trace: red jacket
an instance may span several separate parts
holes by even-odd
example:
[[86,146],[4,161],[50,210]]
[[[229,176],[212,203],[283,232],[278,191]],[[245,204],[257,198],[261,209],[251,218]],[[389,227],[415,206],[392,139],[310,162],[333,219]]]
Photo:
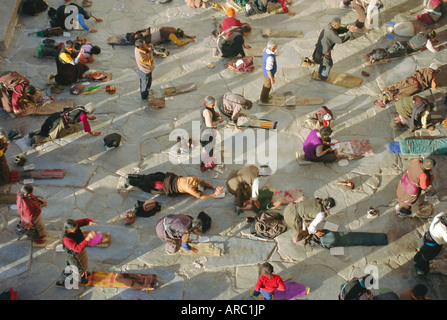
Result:
[[19,192],[16,198],[17,209],[21,217],[22,223],[26,227],[33,221],[41,214],[40,202],[39,202],[37,197],[33,195],[29,197],[21,197]]
[[279,275],[273,274],[272,273],[272,278],[267,277],[269,276],[261,275],[259,278],[255,286],[255,290],[258,291],[262,289],[267,292],[272,292],[276,289],[280,291],[284,291],[285,289],[285,285],[282,279]]
[[[88,243],[85,239],[79,242],[75,240],[68,237],[64,237],[62,240],[65,247],[74,251],[78,253],[85,249],[88,245]],[[76,220],[77,224],[78,222],[78,227],[80,227],[88,225],[92,220],[87,218],[85,219]]]

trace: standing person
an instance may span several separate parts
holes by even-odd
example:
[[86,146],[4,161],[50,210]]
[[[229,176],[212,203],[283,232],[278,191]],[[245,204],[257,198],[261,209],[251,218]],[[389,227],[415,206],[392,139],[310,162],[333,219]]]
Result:
[[380,93],[380,98],[374,102],[378,107],[383,108],[387,106],[390,102],[396,101],[405,96],[411,96],[417,93],[425,90],[430,88],[436,90],[438,86],[438,83],[436,79],[436,74],[440,72],[439,66],[436,63],[432,63],[428,68],[422,68],[417,70],[410,76],[398,82],[391,86],[386,88]]
[[364,26],[366,20],[370,26],[372,24],[372,20],[371,16],[373,11],[376,6],[381,4],[379,0],[354,0],[352,4],[354,10],[357,12],[358,16],[357,20],[355,22],[355,26],[361,30]]
[[323,200],[319,198],[310,199],[295,203],[291,203],[284,209],[284,220],[287,226],[295,230],[295,234],[292,241],[296,244],[303,239],[309,234],[315,234],[319,237],[323,235],[321,231],[317,231],[317,225],[325,219],[329,214],[329,210],[336,205],[334,198],[329,197]]
[[56,61],[57,73],[54,77],[55,81],[60,84],[65,85],[70,85],[78,81],[84,76],[85,72],[89,70],[88,66],[80,61],[81,57],[85,51],[81,48],[76,55],[74,42],[70,40],[67,40],[64,45],[59,52]]
[[274,273],[274,268],[270,263],[266,262],[261,265],[260,270],[260,275],[254,288],[253,295],[255,298],[262,294],[265,300],[273,300],[274,296],[273,294],[275,290],[284,291],[286,288],[284,282],[280,276]]
[[[216,132],[218,125],[222,123],[223,121],[220,114],[215,108],[216,101],[214,97],[210,96],[206,96],[204,100],[203,99],[203,104],[201,108],[201,138],[205,130],[211,130],[211,132],[205,132],[205,136],[208,137],[208,140],[200,140],[201,144],[203,148],[214,141],[216,144],[216,138],[217,132]],[[213,156],[214,148],[210,148],[208,152],[209,156]]]
[[399,300],[431,300],[431,299],[425,296],[428,291],[427,287],[423,284],[416,284],[414,287],[410,288],[405,291],[399,296]]
[[87,218],[78,220],[68,219],[64,224],[64,229],[62,233],[62,241],[64,250],[67,254],[66,261],[67,266],[74,266],[75,268],[71,270],[71,274],[64,271],[64,277],[73,274],[82,278],[77,280],[82,284],[87,284],[89,273],[87,272],[88,264],[88,256],[86,250],[89,241],[93,239],[96,235],[96,230],[90,231],[85,238],[81,228],[79,227],[96,225],[97,223]]
[[263,86],[261,91],[260,98],[261,102],[266,103],[272,98],[269,94],[275,81],[275,76],[277,69],[276,53],[278,46],[275,40],[269,40],[266,47],[263,52],[263,71],[264,79]]
[[9,144],[6,139],[6,130],[2,128],[0,128],[0,185],[4,185],[9,183],[10,179],[10,169],[7,162],[5,155],[5,153],[9,145]]
[[331,143],[330,135],[332,134],[332,130],[329,126],[319,129],[313,129],[308,136],[305,141],[303,145],[303,150],[305,155],[305,159],[309,161],[318,162],[323,162],[327,163],[336,161],[335,149],[330,148],[335,143]]
[[423,245],[414,257],[414,269],[416,273],[420,275],[424,275],[429,273],[430,261],[434,259],[441,251],[443,245],[447,243],[447,215],[444,211],[434,217],[427,231],[423,237]]
[[156,229],[157,236],[165,243],[165,249],[167,254],[172,254],[177,252],[181,247],[188,251],[197,252],[197,248],[192,247],[187,243],[190,241],[189,237],[191,233],[193,233],[200,237],[200,233],[197,231],[201,226],[201,220],[197,219],[194,219],[190,216],[182,214],[178,214],[176,215],[168,215],[157,222]]
[[152,44],[147,44],[143,39],[139,39],[135,41],[135,57],[138,69],[137,72],[139,76],[140,80],[140,89],[141,99],[144,101],[148,99],[149,92],[152,82],[152,73],[154,69],[153,47]]
[[[333,64],[331,53],[332,50],[336,44],[340,44],[352,39],[352,33],[356,31],[357,27],[350,25],[346,27],[342,27],[340,18],[336,17],[321,31],[318,41],[315,46],[315,49],[312,56],[315,63],[320,65],[318,72],[321,80],[327,80],[328,77]],[[343,36],[339,36],[343,34]]]
[[40,197],[36,197],[33,193],[33,187],[30,185],[24,185],[21,189],[17,194],[17,199],[16,203],[18,212],[21,218],[21,222],[29,238],[37,244],[41,244],[45,243],[45,234],[46,228],[42,218],[41,213],[42,208],[46,206],[47,202]]
[[422,190],[427,189],[433,182],[434,176],[432,170],[436,163],[434,159],[428,158],[422,159],[424,160],[416,159],[411,161],[406,172],[402,177],[398,184],[396,192],[399,202],[396,206],[396,214],[402,217],[410,215],[412,206],[417,200]]

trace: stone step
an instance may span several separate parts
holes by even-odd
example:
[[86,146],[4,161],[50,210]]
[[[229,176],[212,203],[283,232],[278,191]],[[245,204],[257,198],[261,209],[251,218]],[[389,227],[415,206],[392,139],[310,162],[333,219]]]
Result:
[[0,21],[0,51],[6,50],[13,36],[16,25],[17,25],[20,8],[22,0],[0,0],[0,17],[3,17]]

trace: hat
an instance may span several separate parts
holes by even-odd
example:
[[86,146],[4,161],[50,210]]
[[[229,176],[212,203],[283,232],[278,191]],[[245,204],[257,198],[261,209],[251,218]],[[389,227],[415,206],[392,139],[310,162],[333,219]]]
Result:
[[85,109],[87,113],[93,113],[96,109],[96,108],[95,104],[91,103],[88,103],[88,104],[84,106],[84,110]]
[[439,69],[439,68],[438,64],[434,63],[433,63],[431,64],[430,64],[429,68],[435,70],[435,71]]
[[432,169],[435,165],[436,164],[435,160],[434,160],[430,158],[425,158],[424,160],[423,158],[422,164],[424,168],[428,169]]
[[236,13],[235,9],[234,8],[230,8],[226,10],[226,15],[229,17],[234,17]]

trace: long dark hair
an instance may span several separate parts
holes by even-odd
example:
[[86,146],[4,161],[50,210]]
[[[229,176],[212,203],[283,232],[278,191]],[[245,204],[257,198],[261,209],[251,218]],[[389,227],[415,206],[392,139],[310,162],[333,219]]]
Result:
[[241,207],[243,206],[244,202],[250,199],[251,198],[251,194],[252,192],[251,187],[248,183],[244,182],[241,182],[238,186],[237,190],[236,191],[235,201],[234,201],[236,206]]

